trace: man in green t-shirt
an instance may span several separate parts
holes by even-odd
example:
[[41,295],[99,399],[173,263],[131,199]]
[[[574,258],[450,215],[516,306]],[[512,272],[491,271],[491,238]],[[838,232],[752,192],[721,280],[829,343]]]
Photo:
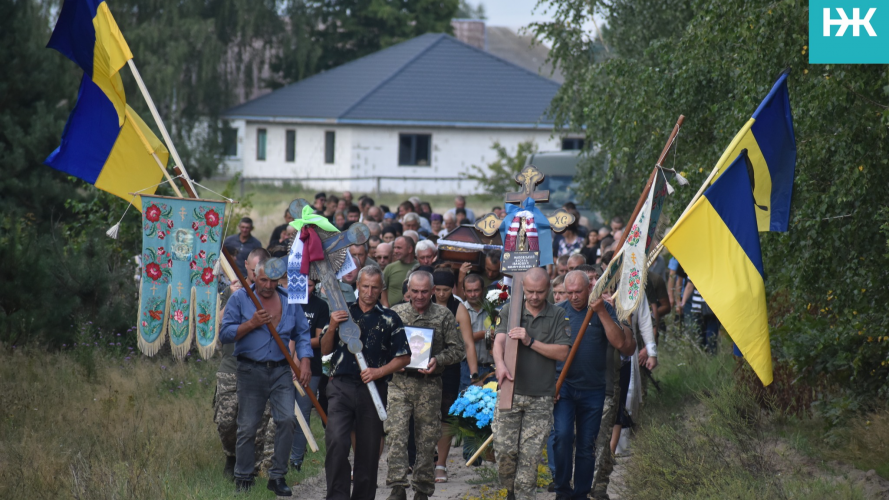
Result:
[[[548,274],[541,268],[533,268],[526,273],[523,282],[525,301],[520,326],[507,331],[508,318],[504,315],[495,331],[496,335],[493,350],[498,383],[502,384],[504,378],[515,382],[512,409],[502,411],[496,409],[492,428],[500,482],[507,490],[509,500],[534,500],[537,486],[537,466],[542,448],[552,426],[553,399],[555,392],[556,362],[566,360],[571,345],[569,321],[564,309],[546,302],[550,286]],[[510,373],[506,367],[504,357],[507,337],[519,341],[515,373]],[[502,311],[509,311],[509,306],[505,305]]]
[[382,304],[386,307],[390,307],[403,300],[402,286],[409,273],[416,265],[414,251],[414,243],[413,239],[401,236],[395,239],[393,243],[393,261],[387,265],[383,273],[383,293],[381,297]]

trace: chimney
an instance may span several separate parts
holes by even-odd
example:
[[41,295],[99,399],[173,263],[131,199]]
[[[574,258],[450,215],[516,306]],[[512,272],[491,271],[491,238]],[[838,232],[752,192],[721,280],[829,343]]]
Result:
[[486,50],[486,29],[484,20],[468,19],[454,19],[450,22],[453,29],[455,38],[467,44],[482,50]]

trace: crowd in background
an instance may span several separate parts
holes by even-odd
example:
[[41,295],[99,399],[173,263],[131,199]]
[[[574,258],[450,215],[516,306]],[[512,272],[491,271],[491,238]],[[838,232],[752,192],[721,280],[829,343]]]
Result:
[[[501,251],[484,252],[484,266],[442,261],[438,249],[438,241],[461,226],[474,224],[476,216],[461,195],[454,198],[454,207],[441,214],[432,212],[430,204],[413,196],[393,209],[364,195],[354,201],[350,191],[338,196],[317,193],[312,204],[314,211],[342,231],[361,221],[371,233],[367,243],[348,248],[357,268],[341,278],[340,288],[350,306],[361,302],[360,276],[379,276],[381,288],[371,300],[384,310],[426,299],[447,308],[462,340],[460,360],[441,369],[441,398],[437,408],[440,430],[435,433],[433,453],[418,453],[414,416],[404,423],[407,440],[407,470],[417,468],[416,460],[431,455],[435,468],[433,477],[415,477],[414,491],[430,495],[434,489],[423,485],[424,481],[448,482],[447,460],[452,440],[447,425],[449,408],[463,390],[493,374],[495,368],[489,340],[493,326],[485,307],[486,293],[492,290],[508,290],[500,271]],[[647,377],[657,365],[657,342],[666,329],[666,317],[672,313],[693,319],[702,348],[715,351],[719,324],[676,261],[657,256],[649,271],[642,305],[623,327],[634,338],[639,365]],[[562,233],[553,235],[554,265],[548,266],[547,303],[585,312],[590,290],[621,245],[625,221],[617,215],[607,224],[596,229],[572,202],[562,207],[576,218]],[[590,492],[594,498],[607,498],[608,477],[623,428],[634,425],[627,409],[631,354],[608,346],[609,366],[605,371],[606,400],[596,441],[596,476]],[[270,256],[287,258],[295,231],[289,224],[293,219],[287,209],[282,224],[275,228],[266,246],[252,235],[253,223],[248,217],[239,221],[239,233],[226,238],[224,245],[235,257],[242,272],[254,279],[255,264]],[[321,339],[332,321],[326,291],[310,279],[311,300],[303,308],[310,325],[312,354],[311,374],[306,387],[316,393],[326,412],[328,407],[327,386],[333,378],[322,362]],[[563,434],[557,417],[547,440],[549,466],[556,480],[551,487],[559,496],[572,497],[565,484],[565,463],[570,470],[572,461],[557,463],[556,457],[568,453],[558,441]],[[265,415],[270,424],[258,432],[260,441],[265,433],[264,444],[257,447],[256,469],[269,468],[275,448],[270,414]],[[295,432],[289,459],[290,468],[300,469],[306,449],[305,437]],[[409,278],[419,272],[429,277],[429,297],[424,297],[422,282],[415,291]],[[377,476],[362,468],[360,483],[369,491],[371,479],[375,486]],[[308,398],[295,398],[307,421],[312,413]],[[227,473],[233,474],[234,450],[229,447]],[[576,475],[574,481],[593,483],[592,468],[587,479]],[[232,430],[219,428],[224,445]],[[342,474],[342,467],[331,465],[328,474]],[[495,206],[491,211],[500,218],[504,215],[503,207]],[[581,280],[587,294],[577,295]],[[397,478],[390,484],[408,484]],[[377,271],[361,273],[369,267]],[[424,441],[428,427],[424,421]],[[585,445],[592,453],[591,442]],[[353,315],[363,314],[355,308]]]

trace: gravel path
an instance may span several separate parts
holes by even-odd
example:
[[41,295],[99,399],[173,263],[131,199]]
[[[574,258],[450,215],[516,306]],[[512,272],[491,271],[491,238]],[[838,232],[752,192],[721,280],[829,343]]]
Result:
[[[449,474],[449,482],[437,484],[433,499],[463,499],[470,496],[479,497],[482,487],[486,485],[493,489],[499,486],[497,482],[482,483],[482,477],[476,472],[478,468],[466,467],[462,455],[462,448],[456,447],[451,449],[447,463]],[[306,480],[302,484],[293,486],[293,497],[302,500],[323,500],[326,495],[326,479],[323,472],[317,476]],[[611,500],[620,500],[620,492],[623,483],[622,476],[627,457],[618,459],[613,475],[609,493]],[[385,485],[387,470],[386,452],[385,451],[379,463],[378,486],[376,498],[380,500],[385,500],[390,491]],[[548,492],[544,489],[538,489],[537,500],[555,500],[555,494]],[[495,468],[496,464],[485,463],[485,467]],[[412,498],[410,491],[408,498]]]

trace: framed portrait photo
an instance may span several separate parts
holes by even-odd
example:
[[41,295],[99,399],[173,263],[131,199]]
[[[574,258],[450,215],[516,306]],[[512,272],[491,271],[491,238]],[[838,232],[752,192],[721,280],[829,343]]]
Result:
[[422,370],[427,369],[429,361],[431,357],[431,349],[434,333],[434,329],[421,327],[405,326],[405,331],[411,351],[411,360],[405,369]]

